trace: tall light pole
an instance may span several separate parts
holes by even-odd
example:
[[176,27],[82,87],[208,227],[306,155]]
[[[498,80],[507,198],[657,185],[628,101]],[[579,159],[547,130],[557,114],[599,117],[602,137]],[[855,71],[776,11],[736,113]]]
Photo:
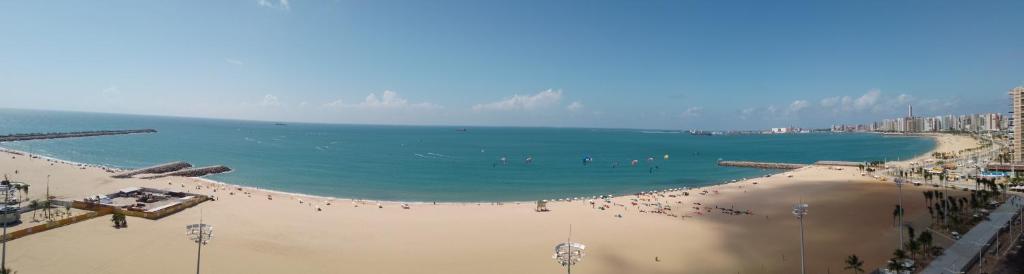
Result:
[[197,256],[196,273],[199,274],[200,270],[201,252],[202,246],[208,243],[208,241],[212,239],[212,233],[213,227],[210,225],[202,223],[202,216],[199,224],[193,224],[186,226],[186,234],[189,239],[197,244],[198,249],[197,252]]
[[898,228],[899,238],[899,243],[897,247],[898,249],[902,249],[904,244],[903,231],[903,219],[904,209],[902,203],[902,186],[904,183],[903,179],[897,178],[894,181],[897,186],[899,190],[898,204],[898,214],[899,224]]
[[803,220],[808,210],[808,204],[798,204],[793,206],[793,213],[799,221],[800,225],[800,242],[801,264],[801,274],[806,274],[805,269],[804,230],[804,224]]
[[556,245],[554,251],[555,252],[552,258],[561,265],[567,267],[567,273],[571,274],[571,266],[582,260],[585,255],[584,251],[586,246],[580,243],[571,242],[571,226],[570,229],[570,235],[566,242]]

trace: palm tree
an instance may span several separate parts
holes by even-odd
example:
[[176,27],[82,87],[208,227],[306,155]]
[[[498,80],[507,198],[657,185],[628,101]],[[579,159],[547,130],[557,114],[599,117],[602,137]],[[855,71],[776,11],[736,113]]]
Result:
[[901,249],[896,249],[893,254],[893,256],[890,260],[888,266],[889,269],[896,272],[896,273],[900,273],[901,271],[905,270],[902,265],[903,261],[907,259],[907,256],[905,251]]
[[122,213],[117,212],[112,215],[112,217],[111,221],[112,221],[115,228],[118,228],[127,227],[127,224],[126,219],[124,214]]
[[13,270],[12,270],[9,268],[2,268],[4,269],[0,269],[0,274],[15,274],[18,272]]
[[859,257],[854,254],[851,255],[845,260],[846,266],[843,268],[849,270],[856,274],[864,273],[863,266],[864,263]]
[[25,197],[29,197],[28,196],[29,185],[27,184],[21,183],[13,185],[15,188],[23,193]]
[[917,241],[922,245],[923,249],[927,251],[925,254],[928,255],[930,252],[932,247],[933,241],[932,234],[931,232],[927,230],[923,232],[918,236]]
[[910,251],[912,257],[916,258],[916,256],[918,253],[922,248],[921,244],[912,238],[910,240],[905,243],[905,248],[909,251]]
[[36,209],[38,209],[40,205],[39,201],[37,200],[31,200],[29,203],[29,208],[32,210],[33,214],[33,218],[32,216],[33,221],[37,221],[36,214]]
[[49,222],[53,222],[53,217],[54,217],[51,211],[51,208],[53,204],[52,202],[53,201],[48,198],[48,199],[41,202],[41,205],[43,210],[44,218]]
[[897,221],[899,216],[903,214],[903,210],[899,205],[895,205],[895,207],[892,214],[893,216],[893,226],[897,226]]
[[888,262],[887,268],[891,271],[895,272],[896,273],[900,273],[902,270],[902,264],[898,261],[894,259],[890,259]]

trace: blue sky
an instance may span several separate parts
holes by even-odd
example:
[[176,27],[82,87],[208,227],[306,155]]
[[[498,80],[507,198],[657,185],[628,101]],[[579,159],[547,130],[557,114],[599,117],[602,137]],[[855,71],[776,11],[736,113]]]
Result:
[[687,129],[740,129],[788,126],[822,127],[837,123],[856,123],[903,115],[909,102],[922,115],[1006,111],[1007,90],[1024,82],[1024,26],[1021,22],[1023,1],[362,1],[245,0],[239,1],[3,1],[0,9],[0,107],[88,111],[263,120],[347,123],[612,127]]

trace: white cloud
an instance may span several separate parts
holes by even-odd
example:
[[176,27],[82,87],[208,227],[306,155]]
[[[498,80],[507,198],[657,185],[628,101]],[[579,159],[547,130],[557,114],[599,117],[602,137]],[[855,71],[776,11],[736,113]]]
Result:
[[224,61],[230,64],[237,65],[244,65],[244,62],[239,60],[228,58],[224,58]]
[[584,107],[584,106],[581,102],[577,101],[575,101],[566,106],[566,108],[567,110],[575,112],[576,111],[582,110]]
[[343,107],[344,105],[344,101],[341,99],[337,99],[339,100],[332,101],[325,104],[324,103],[324,107]]
[[809,102],[805,100],[796,100],[790,104],[788,111],[793,113],[798,112],[810,106]]
[[703,111],[703,107],[699,107],[693,106],[695,107],[690,107],[680,114],[680,117],[685,118],[698,117],[702,115]]
[[858,98],[854,101],[853,106],[856,110],[861,110],[870,108],[875,106],[878,102],[878,100],[881,95],[881,91],[877,89],[872,89],[865,94]]
[[376,93],[371,93],[365,97],[363,101],[356,104],[346,104],[344,100],[340,99],[326,103],[323,107],[336,108],[349,108],[372,109],[397,109],[404,108],[431,109],[442,108],[442,106],[436,105],[428,102],[414,103],[409,103],[407,99],[403,98],[393,91],[384,91],[379,95]]
[[370,93],[360,105],[366,107],[402,107],[408,105],[408,101],[405,99],[398,96],[395,92],[389,91],[384,91],[381,96],[377,97],[376,93]]
[[834,113],[847,112],[857,112],[867,110],[877,111],[881,110],[879,99],[882,99],[881,91],[877,89],[872,89],[864,94],[856,98],[849,96],[833,97],[825,98],[820,101],[820,105],[822,108],[829,109]]
[[280,0],[276,1],[276,3],[272,0],[257,0],[257,5],[261,7],[274,8],[285,10],[290,10],[290,5],[289,0]]
[[747,119],[757,111],[757,108],[746,108],[741,110],[740,111],[739,119],[745,120]]
[[899,104],[906,104],[912,102],[914,99],[914,97],[910,95],[906,94],[900,94],[896,99],[896,103]]
[[840,97],[832,97],[828,98],[822,99],[820,103],[822,107],[826,108],[830,108],[836,106],[840,101]]
[[475,111],[487,110],[498,111],[521,110],[531,110],[557,104],[561,101],[562,95],[562,91],[556,91],[549,89],[533,95],[522,95],[516,94],[512,96],[496,102],[486,103],[475,105],[471,108]]
[[101,94],[104,98],[109,100],[118,97],[121,93],[121,92],[117,86],[111,86],[106,88],[101,91]]
[[269,107],[280,106],[281,104],[279,100],[276,96],[270,94],[266,94],[263,99],[259,104],[261,106],[265,106]]

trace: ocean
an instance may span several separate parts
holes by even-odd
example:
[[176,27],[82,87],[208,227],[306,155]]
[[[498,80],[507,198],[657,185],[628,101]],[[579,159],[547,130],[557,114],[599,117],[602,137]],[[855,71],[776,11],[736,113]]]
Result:
[[186,161],[198,166],[223,164],[235,170],[229,173],[205,177],[227,183],[274,190],[333,197],[378,200],[431,202],[521,201],[607,194],[622,194],[681,187],[695,187],[722,183],[730,180],[760,176],[777,171],[717,166],[717,159],[805,163],[821,160],[863,161],[907,159],[931,150],[935,144],[930,138],[885,136],[874,134],[823,134],[694,136],[676,131],[619,129],[488,127],[349,125],[265,122],[69,112],[0,109],[0,134],[148,128],[157,129],[159,133],[1,143],[0,146],[66,160],[122,168],[136,168],[174,161]]

